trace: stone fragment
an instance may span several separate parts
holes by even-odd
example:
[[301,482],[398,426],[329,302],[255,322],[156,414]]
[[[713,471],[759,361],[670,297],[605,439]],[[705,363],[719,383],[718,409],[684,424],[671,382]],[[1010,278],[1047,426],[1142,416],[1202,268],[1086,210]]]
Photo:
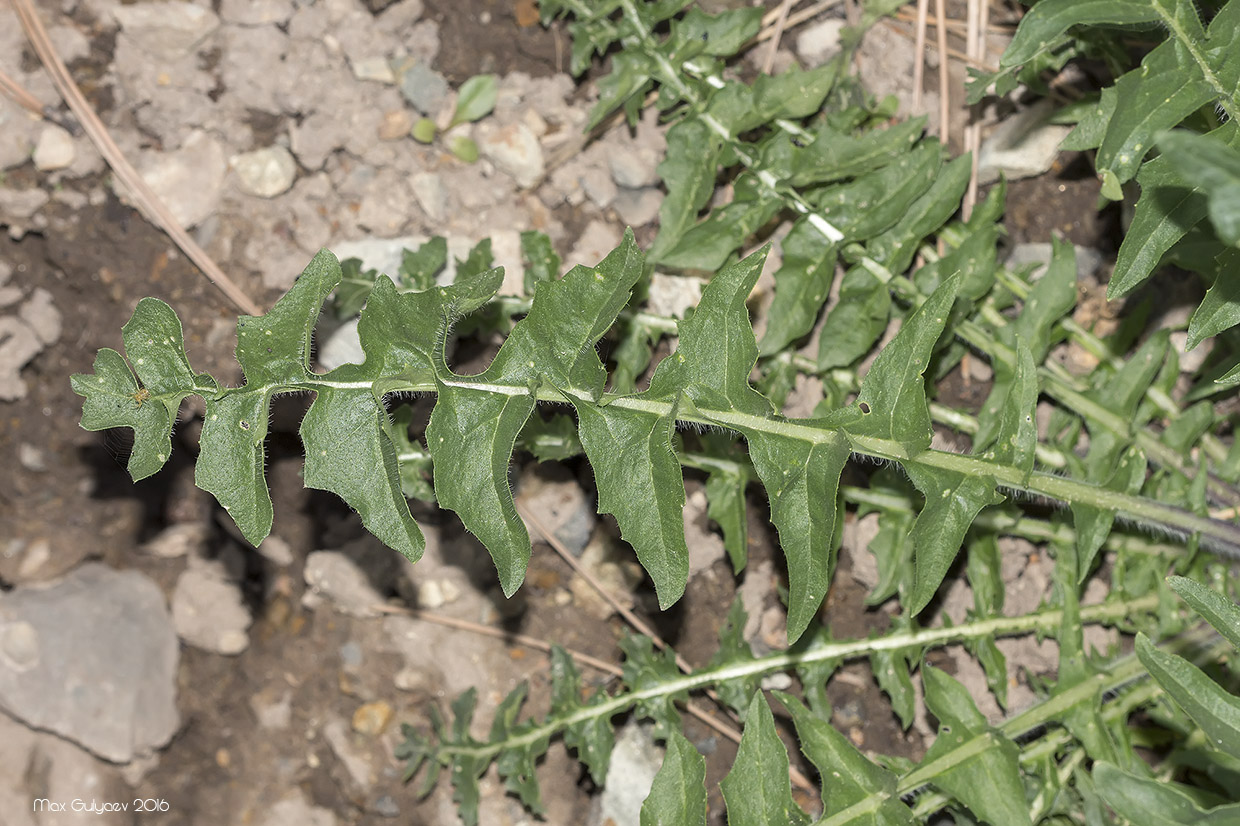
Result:
[[383,733],[391,721],[395,710],[386,702],[381,700],[360,705],[355,711],[352,717],[352,729],[357,733],[372,737],[376,737]]
[[239,654],[249,646],[248,629],[252,621],[237,584],[226,579],[219,565],[192,564],[179,576],[171,601],[174,626],[179,637],[187,643],[211,652],[227,655]]
[[31,297],[24,302],[19,311],[19,315],[34,332],[43,345],[50,345],[59,340],[62,329],[61,315],[52,303],[51,294],[45,289],[41,287],[35,289]]
[[431,220],[438,223],[445,218],[447,207],[447,193],[444,187],[442,179],[438,174],[431,172],[419,172],[410,177],[410,183],[415,199],[422,209]]
[[27,390],[26,384],[20,377],[20,370],[33,359],[43,348],[38,336],[29,326],[16,316],[0,316],[0,401],[14,401],[25,397]]
[[305,799],[303,792],[296,788],[292,793],[272,806],[260,822],[259,826],[336,826],[337,818],[331,810],[323,807],[310,805]]
[[620,143],[608,153],[609,168],[616,185],[630,189],[638,189],[655,185],[660,181],[656,168],[660,159],[657,152],[647,146],[624,143]]
[[617,200],[618,189],[612,178],[606,169],[595,166],[591,166],[582,171],[578,179],[582,190],[589,199],[600,209],[605,209],[613,204]]
[[382,56],[355,59],[349,58],[350,67],[356,80],[370,81],[393,85],[396,81],[396,77],[387,58]]
[[31,726],[53,732],[109,760],[122,763],[167,744],[179,724],[175,701],[178,645],[160,588],[148,578],[134,571],[119,572],[99,563],[88,563],[50,586],[18,588],[0,595],[0,709]]
[[796,53],[810,67],[822,65],[839,53],[841,49],[840,36],[842,29],[848,24],[842,19],[829,19],[805,28],[798,35],[795,42]]
[[0,187],[0,223],[11,221],[21,221],[31,218],[50,200],[50,196],[41,189],[34,188],[26,189],[4,188]]
[[219,7],[220,18],[226,23],[248,26],[274,25],[285,25],[292,16],[294,11],[293,3],[288,0],[222,0]]
[[37,170],[45,172],[58,170],[71,166],[76,156],[76,152],[72,136],[64,129],[54,124],[48,124],[41,133],[32,158]]
[[22,442],[18,447],[18,455],[19,463],[25,468],[33,472],[43,472],[47,470],[46,452],[42,449],[27,442]]
[[282,730],[288,727],[291,721],[291,693],[286,689],[278,699],[273,699],[270,695],[270,689],[266,689],[251,697],[249,704],[260,726],[265,729],[272,730]]
[[178,223],[185,228],[196,226],[214,213],[218,206],[221,192],[228,166],[223,147],[205,131],[197,130],[189,135],[179,149],[171,152],[149,152],[141,161],[139,170],[145,182],[162,200]]
[[621,234],[613,225],[595,219],[589,223],[581,234],[564,262],[566,269],[576,265],[595,266],[619,245]]
[[208,534],[208,526],[202,522],[183,522],[168,526],[153,538],[141,546],[141,550],[156,557],[170,559],[198,553],[203,550]]
[[404,109],[388,111],[384,113],[378,132],[379,139],[385,141],[394,141],[409,137],[413,127],[413,118],[409,111]]
[[581,487],[569,472],[559,465],[539,465],[528,468],[522,475],[516,490],[516,499],[575,556],[580,556],[588,541],[596,521],[595,512],[591,503],[587,501]]
[[243,192],[259,197],[272,198],[285,192],[291,187],[295,179],[297,171],[296,163],[288,149],[278,145],[275,145],[234,156],[231,160],[231,164],[238,177],[239,185]]
[[[31,730],[15,720],[0,713],[0,812],[4,813],[4,826],[121,826],[134,823],[132,814],[119,811],[102,811],[102,804],[134,799],[132,791],[127,787],[120,771],[98,759],[76,745],[51,734]],[[40,797],[66,805],[66,811],[53,813],[41,809],[37,801]],[[83,811],[75,811],[70,807],[75,800],[84,801]],[[91,800],[99,804],[92,811]]]
[[375,772],[367,756],[357,747],[345,721],[334,717],[323,728],[323,735],[333,753],[340,762],[356,787],[362,790],[368,790],[375,782]]
[[137,45],[154,58],[168,60],[188,55],[219,26],[219,19],[209,9],[187,2],[141,2],[130,5],[118,5],[111,10],[124,35],[133,39]]
[[1073,128],[1067,125],[1053,124],[1046,122],[1054,106],[1052,101],[1044,100],[1004,120],[982,144],[979,155],[979,182],[988,183],[997,180],[1001,172],[1010,180],[1037,176],[1050,170],[1059,152],[1059,145]]
[[652,275],[648,303],[649,311],[657,315],[684,318],[687,310],[697,306],[700,301],[705,280],[692,276],[670,275],[656,272]]
[[485,120],[477,126],[476,141],[481,155],[487,158],[501,171],[513,178],[521,188],[527,188],[534,185],[542,176],[544,169],[544,160],[541,146],[537,138],[524,123],[501,125]]
[[286,540],[274,535],[269,535],[258,547],[259,553],[266,559],[274,564],[283,567],[290,565],[294,560],[292,548]]
[[619,189],[613,206],[626,226],[635,227],[645,226],[653,221],[658,215],[663,199],[662,193],[656,187],[649,187],[638,190]]
[[609,765],[606,780],[597,811],[591,821],[592,826],[638,826],[641,820],[641,806],[650,792],[655,776],[662,765],[664,750],[654,741],[652,725],[630,722],[618,732]]
[[4,96],[0,96],[0,170],[20,166],[28,161],[43,128],[40,120],[24,109]]
[[[642,578],[642,574],[627,546],[622,547],[601,531],[586,547],[580,556],[579,562],[586,571],[623,605],[631,605],[631,596],[633,589]],[[575,605],[595,619],[606,620],[616,611],[583,576],[574,575],[569,583],[569,589],[573,596]]]
[[439,111],[450,92],[450,88],[445,78],[430,68],[429,62],[414,62],[401,70],[399,83],[401,93],[412,106],[424,115],[432,117]]
[[371,583],[366,575],[348,555],[337,551],[315,551],[307,557],[304,573],[305,581],[309,588],[303,599],[303,604],[312,609],[317,608],[326,598],[339,612],[358,617],[378,616],[376,608],[383,602],[383,598]]

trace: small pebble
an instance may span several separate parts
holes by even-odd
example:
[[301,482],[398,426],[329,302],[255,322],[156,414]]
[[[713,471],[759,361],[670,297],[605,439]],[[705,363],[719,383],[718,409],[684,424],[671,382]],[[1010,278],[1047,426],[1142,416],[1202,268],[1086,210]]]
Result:
[[362,705],[354,713],[352,719],[352,729],[361,734],[372,736],[377,736],[383,732],[391,721],[394,713],[392,707],[383,700]]
[[398,140],[409,136],[413,127],[413,117],[406,109],[397,109],[385,113],[383,120],[378,129],[379,140],[388,141]]

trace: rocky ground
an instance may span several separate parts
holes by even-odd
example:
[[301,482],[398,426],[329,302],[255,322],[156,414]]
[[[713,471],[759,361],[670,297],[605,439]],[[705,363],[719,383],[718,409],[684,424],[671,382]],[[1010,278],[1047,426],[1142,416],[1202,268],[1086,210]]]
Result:
[[[191,481],[197,423],[187,409],[168,469],[134,486],[124,471],[127,434],[82,432],[67,376],[88,369],[96,348],[119,345],[119,330],[139,297],[157,294],[181,312],[193,366],[230,382],[240,378],[230,354],[236,311],[137,210],[62,104],[8,7],[0,4],[0,68],[56,115],[42,120],[0,97],[0,344],[0,749],[0,824],[316,824],[457,822],[446,783],[420,802],[392,756],[403,721],[425,728],[429,709],[477,686],[482,723],[504,693],[528,679],[534,711],[546,709],[548,660],[537,651],[429,623],[398,611],[407,605],[540,637],[613,661],[624,624],[546,545],[537,542],[526,585],[512,602],[499,594],[489,559],[450,516],[425,508],[415,513],[427,534],[427,554],[415,568],[372,540],[333,497],[302,490],[296,427],[302,401],[277,403],[267,462],[276,512],[274,534],[255,551]],[[53,43],[119,146],[196,240],[259,303],[269,306],[321,246],[389,270],[392,251],[433,234],[445,235],[456,255],[487,236],[514,292],[520,286],[519,232],[534,228],[550,235],[567,264],[596,263],[631,225],[648,242],[662,196],[655,168],[665,145],[656,120],[612,129],[583,149],[579,139],[593,90],[562,73],[568,36],[539,26],[533,3],[484,0],[226,0],[160,3],[61,0],[40,9]],[[723,616],[739,588],[753,616],[746,633],[756,647],[776,645],[783,619],[775,592],[780,569],[760,502],[751,511],[751,566],[739,583],[731,575],[698,482],[690,479],[686,520],[695,561],[686,599],[657,622],[690,663],[709,660]],[[518,497],[590,568],[647,610],[650,596],[612,525],[595,517],[588,468],[527,463],[516,470]],[[636,823],[636,805],[661,756],[643,728],[631,727],[620,740],[611,792],[599,794],[561,744],[553,744],[541,774],[548,823]],[[1011,226],[1016,241],[1047,241],[1046,215],[1082,245],[1109,236],[1093,211],[1097,185],[1088,174],[1049,178],[1014,199],[1031,217]],[[831,684],[838,724],[868,750],[918,754],[926,728],[902,733],[863,667],[851,667]],[[847,527],[843,567],[829,606],[837,634],[864,635],[885,617],[863,611],[869,524],[864,519]],[[460,83],[478,73],[497,73],[500,94],[492,114],[420,144],[409,133],[421,117],[448,126]],[[908,94],[908,42],[880,26],[862,51],[861,72],[877,91]],[[840,21],[829,14],[787,35],[775,65],[826,60]],[[1050,572],[1031,545],[1010,549],[1009,604],[1041,598]],[[484,824],[520,824],[532,820],[492,777],[482,804]],[[735,755],[730,742],[691,722],[688,730],[718,781]],[[36,799],[130,804],[128,813],[35,813]],[[1052,667],[1055,652],[1026,643],[1008,658]],[[460,135],[475,140],[481,158],[465,164],[448,150]],[[662,295],[671,303],[687,284],[675,279]]]

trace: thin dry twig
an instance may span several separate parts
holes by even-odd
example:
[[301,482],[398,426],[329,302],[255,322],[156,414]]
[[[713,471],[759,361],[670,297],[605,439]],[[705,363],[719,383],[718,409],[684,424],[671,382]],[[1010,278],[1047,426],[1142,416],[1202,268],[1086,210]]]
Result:
[[[554,534],[536,517],[521,505],[517,504],[516,509],[525,522],[529,524],[557,554],[603,598],[608,604],[615,611],[638,632],[650,638],[661,651],[671,647],[658,635],[657,631],[616,598],[591,572],[582,565]],[[677,653],[676,658],[676,665],[686,673],[692,671],[692,667]]]
[[[948,45],[947,55],[952,58],[984,71],[993,72],[997,70],[997,66],[980,59],[976,59]],[[916,36],[914,31],[909,30],[899,23],[890,19],[883,19],[880,24],[907,39],[915,41]]]
[[762,74],[770,74],[774,64],[781,40],[788,18],[790,10],[794,0],[783,0],[779,8],[779,12],[774,23],[773,32],[767,52],[762,64],[761,70]]
[[[980,139],[981,137],[980,106],[975,105],[970,107],[970,119],[964,133],[964,151],[971,153],[971,169],[969,183],[962,204],[961,215],[967,221],[977,200]],[[968,0],[966,46],[968,54],[975,58],[984,50],[984,41],[983,10],[987,4],[983,0]]]
[[11,0],[29,41],[50,75],[55,86],[120,181],[126,186],[151,220],[164,231],[213,284],[218,288],[242,311],[251,315],[261,315],[262,309],[228,277],[176,221],[161,200],[129,163],[85,98],[57,54],[43,25],[29,0]]
[[44,108],[38,100],[7,74],[0,70],[0,91],[8,96],[16,103],[40,118],[44,117]]
[[[503,629],[435,613],[427,610],[383,603],[372,606],[375,611],[382,613],[408,616],[457,630],[461,630],[498,639],[548,653],[552,651],[553,645],[543,640],[527,635],[509,632]],[[623,676],[622,669],[612,663],[575,650],[564,649],[578,663],[617,677]]]
[[950,83],[947,42],[945,0],[935,0],[935,9],[937,25],[936,36],[936,41],[939,58],[938,74],[939,80],[939,110],[940,118],[939,135],[940,139],[945,146],[949,143],[950,135]]
[[927,23],[929,0],[917,0],[914,47],[914,61],[912,85],[913,87],[912,110],[914,114],[920,114],[922,110],[922,101],[924,90],[924,76]]
[[[528,525],[534,528],[547,544],[607,602],[618,613],[638,631],[649,638],[661,650],[670,648],[653,628],[621,603],[587,570],[583,567],[554,534],[526,509],[517,504],[517,511]],[[685,707],[693,716],[735,742],[739,743],[741,735],[735,728],[705,712],[689,700]],[[792,766],[790,773],[792,782],[802,789],[813,790],[814,786],[804,774]],[[674,660],[682,672],[691,673],[693,669],[677,652]],[[707,695],[717,704],[724,707],[716,692],[707,690]]]

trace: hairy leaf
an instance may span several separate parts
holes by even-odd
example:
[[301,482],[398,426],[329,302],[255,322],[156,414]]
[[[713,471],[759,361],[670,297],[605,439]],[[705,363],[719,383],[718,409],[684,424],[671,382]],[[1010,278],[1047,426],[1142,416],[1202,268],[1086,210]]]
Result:
[[792,798],[789,776],[788,755],[776,732],[770,708],[760,692],[755,693],[746,716],[747,723],[732,769],[720,784],[728,812],[728,822],[734,826],[797,826],[808,822],[808,818]]
[[705,779],[705,760],[693,745],[679,732],[673,732],[667,742],[667,750],[661,767],[655,777],[649,794],[641,807],[640,826],[705,826],[707,813]]

